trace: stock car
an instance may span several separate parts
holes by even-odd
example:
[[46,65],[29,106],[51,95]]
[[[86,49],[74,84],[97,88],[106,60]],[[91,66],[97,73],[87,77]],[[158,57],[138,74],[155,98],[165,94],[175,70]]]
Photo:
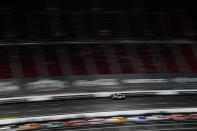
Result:
[[172,115],[167,117],[169,118],[167,119],[176,120],[184,120],[192,118],[188,115]]
[[121,100],[126,99],[126,95],[125,95],[121,93],[116,93],[112,95],[111,98],[113,100]]
[[154,120],[152,121],[157,120],[167,120],[168,118],[166,116],[162,115],[151,115],[153,116],[148,116],[146,117],[150,120]]
[[129,120],[127,121],[138,122],[142,122],[151,120],[151,119],[145,116],[134,116],[136,117],[132,117],[126,118]]
[[42,127],[47,128],[54,128],[63,127],[64,126],[63,122],[50,122],[42,125],[44,126]]
[[127,122],[129,120],[127,118],[121,117],[114,117],[106,119],[106,122],[116,124],[116,123],[120,123]]
[[197,114],[191,114],[188,116],[192,119],[197,119]]
[[72,121],[64,122],[64,125],[69,126],[78,126],[87,125],[89,123],[85,120],[74,120]]
[[31,124],[27,124],[19,126],[19,130],[26,131],[27,130],[31,130],[38,129],[42,128],[42,124],[37,123],[33,123]]
[[12,130],[10,126],[3,126],[5,127],[0,127],[0,131],[15,131],[13,130]]
[[95,125],[99,124],[103,124],[107,121],[105,119],[101,118],[95,118],[87,120],[88,124]]

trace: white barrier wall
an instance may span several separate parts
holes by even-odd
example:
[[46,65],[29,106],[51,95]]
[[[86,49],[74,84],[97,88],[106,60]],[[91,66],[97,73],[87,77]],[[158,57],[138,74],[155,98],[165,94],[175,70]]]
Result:
[[0,125],[15,124],[19,123],[32,122],[37,122],[53,120],[71,119],[74,118],[86,118],[103,117],[117,116],[126,115],[142,115],[150,113],[184,113],[191,113],[196,112],[197,114],[197,108],[175,108],[173,109],[160,109],[142,110],[135,110],[123,111],[105,112],[86,113],[74,114],[70,114],[56,115],[46,116],[34,117],[22,118],[10,119],[4,120],[0,120]]

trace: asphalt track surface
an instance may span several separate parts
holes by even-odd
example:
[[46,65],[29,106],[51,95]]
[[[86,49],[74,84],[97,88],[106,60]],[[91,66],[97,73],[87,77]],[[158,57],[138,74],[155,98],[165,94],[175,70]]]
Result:
[[89,99],[67,100],[52,101],[38,102],[29,103],[9,104],[1,105],[0,108],[0,118],[17,117],[43,116],[46,115],[68,114],[75,113],[99,112],[108,111],[115,111],[134,110],[153,109],[168,108],[197,107],[197,96],[149,96],[143,97],[130,97],[125,100],[112,100],[109,98]]
[[33,90],[10,92],[0,92],[0,98],[18,97],[38,95],[49,95],[65,93],[71,94],[74,93],[89,93],[102,92],[106,92],[125,91],[135,91],[154,90],[189,90],[196,89],[197,85],[197,83],[153,83],[146,83],[140,84],[141,83],[137,84],[128,85],[120,86],[112,86],[106,87],[106,86],[94,88],[90,86],[91,87],[77,87],[67,88],[62,90],[50,91]]

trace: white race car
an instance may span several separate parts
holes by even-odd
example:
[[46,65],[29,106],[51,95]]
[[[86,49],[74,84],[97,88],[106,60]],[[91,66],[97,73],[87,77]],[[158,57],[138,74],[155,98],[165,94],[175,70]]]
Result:
[[126,95],[125,95],[121,93],[117,93],[115,94],[114,94],[110,97],[114,100],[119,100],[126,99]]

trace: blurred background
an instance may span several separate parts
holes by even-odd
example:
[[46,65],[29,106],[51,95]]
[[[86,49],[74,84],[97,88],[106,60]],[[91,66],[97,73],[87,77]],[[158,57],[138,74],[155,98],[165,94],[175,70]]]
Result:
[[[196,100],[197,86],[197,9],[194,1],[178,0],[62,0],[0,0],[0,130],[12,131],[10,129],[23,130],[45,130],[45,126],[49,130],[89,130],[138,131],[147,130],[151,131],[155,130],[193,131],[197,130]],[[121,115],[117,115],[116,111],[132,111],[132,115],[125,114]],[[76,118],[71,117],[64,119],[56,114],[61,115],[70,115],[75,114]],[[99,116],[101,112],[108,112],[112,116]],[[90,117],[80,113],[91,113],[97,114]],[[95,128],[95,122],[99,123],[99,127]],[[40,115],[39,119],[31,119]],[[1,127],[6,125],[10,125],[3,129]],[[142,120],[144,123],[136,123]],[[45,116],[50,116],[46,120]]]
[[85,0],[81,1],[75,0],[70,1],[62,0],[21,0],[19,1],[5,0],[0,1],[0,13],[1,17],[0,26],[0,41],[29,41],[70,41],[100,39],[117,39],[144,40],[155,40],[190,39],[195,40],[196,36],[196,8],[192,1],[181,0],[177,1],[164,0],[160,1],[156,0],[125,0],[121,1],[117,0]]

